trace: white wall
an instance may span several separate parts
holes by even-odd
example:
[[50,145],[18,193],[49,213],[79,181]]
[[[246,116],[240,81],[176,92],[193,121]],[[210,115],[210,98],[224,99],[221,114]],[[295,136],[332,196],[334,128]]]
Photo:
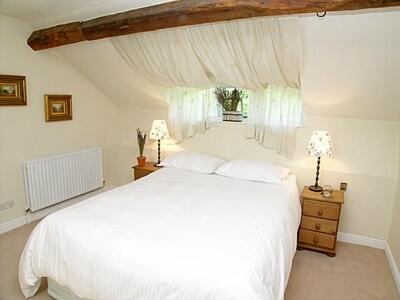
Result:
[[[253,140],[245,140],[244,135],[245,125],[234,123],[222,123],[211,129],[206,134],[198,135],[178,145],[174,145],[170,140],[163,143],[164,155],[171,151],[188,150],[194,150],[221,156],[228,159],[241,158],[269,159],[290,167],[293,173],[298,176],[299,188],[305,185],[314,183],[316,160],[307,156],[306,151],[308,142],[313,130],[321,129],[330,131],[332,135],[335,149],[335,158],[322,159],[321,184],[330,184],[337,188],[341,182],[348,182],[348,187],[340,227],[342,232],[382,239],[387,239],[388,235],[396,186],[399,136],[399,123],[390,121],[380,121],[306,116],[304,127],[298,130],[297,142],[295,155],[292,161],[279,156],[259,145]],[[159,109],[126,109],[120,108],[113,136],[113,154],[112,171],[114,184],[124,184],[132,180],[130,167],[135,164],[135,159],[138,152],[134,133],[137,125],[148,131],[152,120],[158,118],[167,118],[167,110]],[[151,142],[144,150],[149,159],[156,160],[156,144]]]
[[[13,201],[14,207],[0,212],[0,223],[4,222],[23,215],[26,207],[23,178],[22,165],[23,160],[72,151],[94,146],[102,146],[104,150],[105,174],[106,180],[110,181],[110,172],[108,166],[110,128],[116,112],[115,105],[110,101],[75,69],[63,59],[56,50],[35,52],[27,46],[26,41],[32,30],[26,24],[15,19],[0,15],[0,74],[26,75],[28,106],[0,106],[0,202]],[[73,121],[54,122],[46,123],[44,113],[44,94],[72,94]]]

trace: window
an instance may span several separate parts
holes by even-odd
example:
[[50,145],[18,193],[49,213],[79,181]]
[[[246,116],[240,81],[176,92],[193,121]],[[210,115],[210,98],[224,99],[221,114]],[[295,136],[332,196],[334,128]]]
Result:
[[219,107],[222,112],[222,120],[224,121],[239,122],[248,117],[249,107],[249,91],[244,89],[240,89],[231,87],[219,87],[214,89],[214,94],[217,100]]

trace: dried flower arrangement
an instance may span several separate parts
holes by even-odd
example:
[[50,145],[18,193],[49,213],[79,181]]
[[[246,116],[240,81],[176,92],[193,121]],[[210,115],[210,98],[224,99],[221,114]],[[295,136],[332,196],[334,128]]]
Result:
[[228,112],[237,111],[239,104],[241,104],[243,96],[244,96],[244,91],[236,88],[231,91],[230,90],[226,88],[221,88],[219,87],[215,89],[214,93],[218,101],[218,102],[222,107],[224,111],[230,111]]
[[144,148],[146,141],[147,134],[144,132],[139,128],[137,128],[137,140],[139,148],[139,152],[140,156],[138,157],[137,158],[139,167],[144,167],[145,165],[146,158],[147,157],[143,156]]
[[226,121],[242,122],[243,112],[238,112],[238,108],[239,104],[243,107],[242,100],[245,95],[245,91],[236,88],[232,90],[225,88],[218,87],[213,91],[216,97],[218,102],[221,106],[223,110],[223,120]]

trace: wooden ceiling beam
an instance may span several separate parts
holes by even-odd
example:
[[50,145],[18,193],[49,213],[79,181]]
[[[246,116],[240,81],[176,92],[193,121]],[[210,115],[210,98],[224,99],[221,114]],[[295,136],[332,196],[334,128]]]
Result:
[[310,13],[329,11],[343,11],[400,6],[400,0],[183,0],[165,3],[101,17],[81,22],[74,22],[34,31],[28,39],[27,43],[33,50],[39,50],[56,47],[88,40],[94,40],[123,35],[176,27],[256,17]]

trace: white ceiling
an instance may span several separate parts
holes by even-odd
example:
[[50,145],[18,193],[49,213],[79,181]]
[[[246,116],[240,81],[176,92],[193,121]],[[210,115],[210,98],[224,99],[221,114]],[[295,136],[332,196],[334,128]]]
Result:
[[0,13],[23,21],[30,25],[33,29],[37,29],[75,21],[81,21],[110,14],[116,13],[142,7],[149,6],[165,2],[170,2],[174,0],[0,0]]

